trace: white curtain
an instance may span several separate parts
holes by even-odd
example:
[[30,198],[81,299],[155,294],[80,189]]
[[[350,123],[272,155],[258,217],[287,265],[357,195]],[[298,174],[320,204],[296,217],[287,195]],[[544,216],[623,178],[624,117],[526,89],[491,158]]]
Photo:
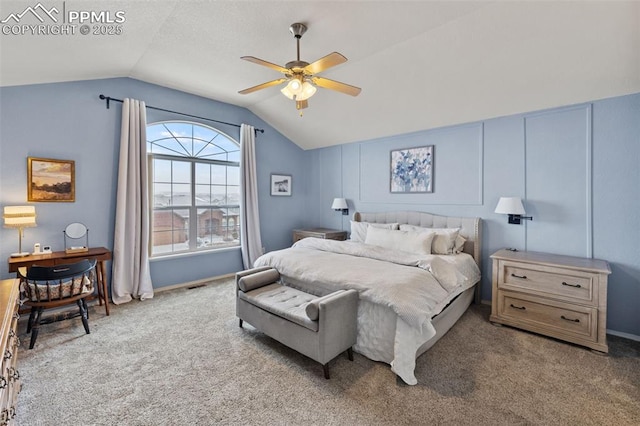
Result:
[[126,303],[137,297],[142,300],[153,297],[153,288],[151,280],[149,264],[149,214],[148,181],[146,146],[146,111],[144,102],[126,98],[123,103],[116,211],[112,284],[112,297],[115,304]]
[[240,166],[241,191],[240,204],[241,227],[240,228],[242,257],[244,268],[247,269],[252,268],[255,261],[262,253],[262,246],[260,232],[258,201],[258,193],[256,163],[255,144],[255,131],[253,126],[242,124],[240,132],[241,157]]

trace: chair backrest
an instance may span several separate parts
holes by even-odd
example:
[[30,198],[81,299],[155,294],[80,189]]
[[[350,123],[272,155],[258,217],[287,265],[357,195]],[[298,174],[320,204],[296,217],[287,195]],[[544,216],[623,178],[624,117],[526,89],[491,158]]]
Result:
[[96,259],[90,260],[86,259],[76,263],[51,266],[42,266],[34,265],[28,268],[25,273],[19,270],[18,274],[22,282],[21,289],[25,297],[28,301],[41,302],[64,299],[85,294],[88,295],[93,293],[93,284],[95,280],[95,273]]

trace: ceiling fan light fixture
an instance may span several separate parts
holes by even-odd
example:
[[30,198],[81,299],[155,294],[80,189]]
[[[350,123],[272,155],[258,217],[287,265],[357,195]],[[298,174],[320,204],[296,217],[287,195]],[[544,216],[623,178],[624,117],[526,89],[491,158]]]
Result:
[[303,85],[301,80],[299,77],[295,77],[291,79],[287,85],[287,87],[291,93],[295,95],[299,95],[302,93],[302,89]]
[[302,87],[302,89],[300,94],[296,96],[296,100],[299,101],[303,101],[308,99],[316,93],[317,89],[316,87],[309,82],[308,81],[304,81]]
[[281,89],[281,93],[291,100],[294,100],[294,93],[292,93],[289,89],[288,85],[285,86],[285,87]]

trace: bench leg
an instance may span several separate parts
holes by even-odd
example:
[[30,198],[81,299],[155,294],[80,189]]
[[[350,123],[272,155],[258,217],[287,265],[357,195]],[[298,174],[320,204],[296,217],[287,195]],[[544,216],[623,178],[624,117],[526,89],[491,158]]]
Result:
[[329,380],[330,378],[329,372],[328,363],[327,364],[323,364],[324,375],[325,379]]
[[354,360],[353,356],[353,352],[351,347],[350,346],[347,350],[348,358],[351,362],[352,361]]
[[239,327],[242,328],[243,326],[243,320],[241,319],[239,319]]

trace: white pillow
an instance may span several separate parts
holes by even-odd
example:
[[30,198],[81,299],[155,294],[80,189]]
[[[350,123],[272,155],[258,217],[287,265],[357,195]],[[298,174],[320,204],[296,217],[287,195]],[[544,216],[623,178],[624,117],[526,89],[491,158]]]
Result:
[[463,252],[465,243],[467,241],[466,238],[465,238],[458,234],[455,241],[454,248],[454,253],[458,254]]
[[370,227],[367,231],[365,243],[382,247],[394,250],[398,250],[418,254],[431,254],[431,249],[433,240],[435,233],[420,232],[420,233]]
[[359,222],[351,221],[351,233],[350,238],[352,241],[364,243],[366,236],[367,232],[367,228],[370,226],[377,228],[388,229],[393,230],[397,230],[399,225],[398,223],[379,223]]
[[414,226],[413,225],[401,224],[399,230],[419,233],[426,232],[435,232],[436,234],[433,240],[431,252],[434,254],[451,254],[455,253],[455,248],[456,240],[459,234],[460,228],[430,228]]

